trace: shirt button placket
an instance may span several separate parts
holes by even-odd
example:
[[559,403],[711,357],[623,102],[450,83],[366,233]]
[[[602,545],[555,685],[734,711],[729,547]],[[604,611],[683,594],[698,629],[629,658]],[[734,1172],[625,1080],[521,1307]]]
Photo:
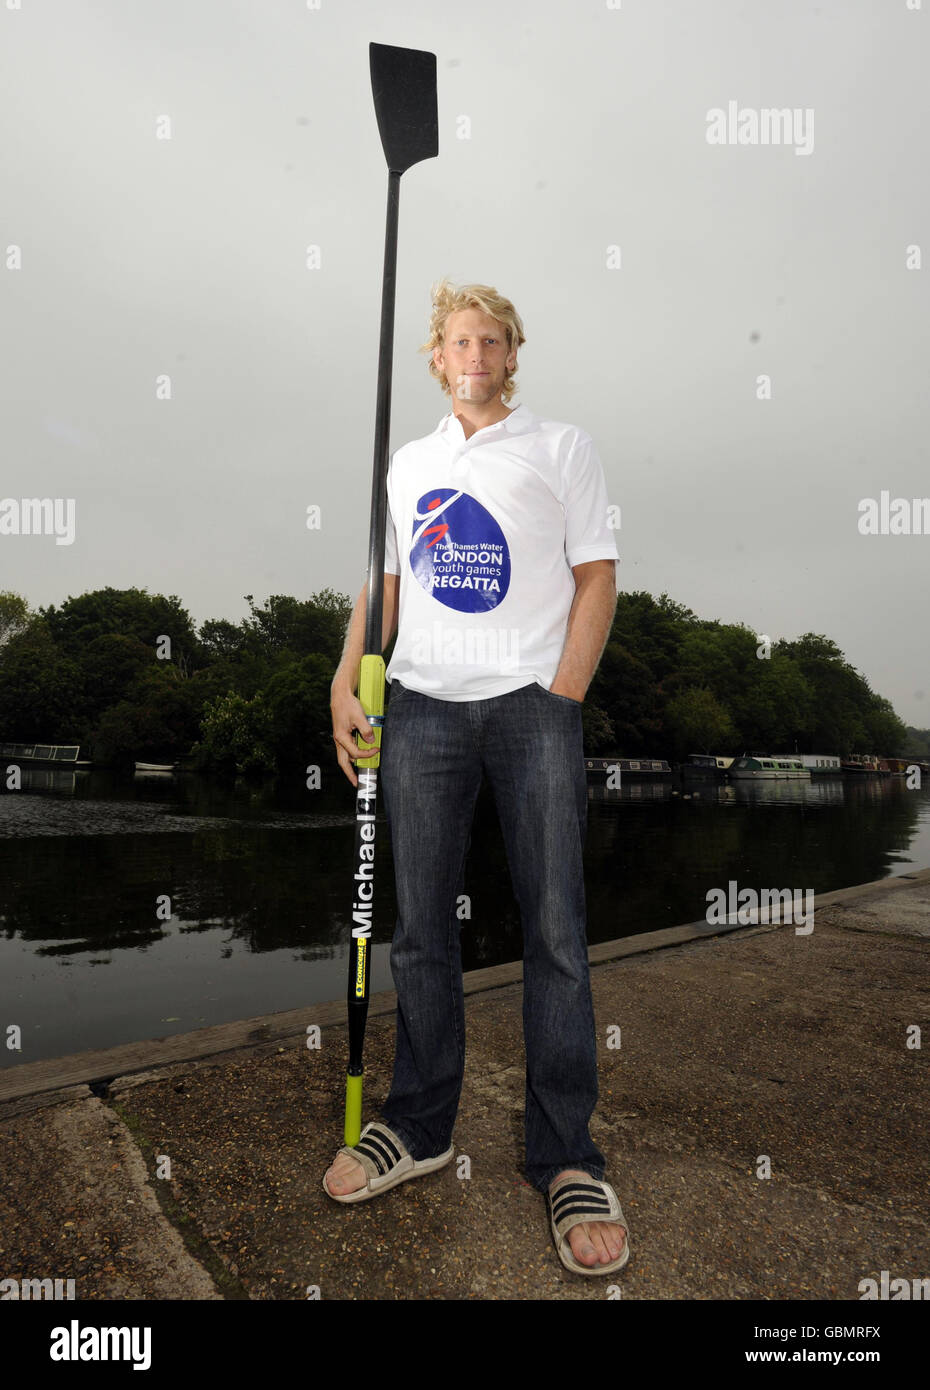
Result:
[[467,450],[464,447],[459,449],[453,454],[452,459],[451,472],[454,477],[462,477],[468,470]]

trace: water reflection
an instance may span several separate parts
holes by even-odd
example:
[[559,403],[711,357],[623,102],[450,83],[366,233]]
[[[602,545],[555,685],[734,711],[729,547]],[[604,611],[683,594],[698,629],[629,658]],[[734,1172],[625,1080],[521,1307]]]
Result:
[[[343,996],[354,822],[352,788],[334,772],[323,791],[309,792],[300,782],[262,786],[190,776],[120,780],[105,773],[23,768],[24,790],[0,796],[0,1012],[24,1029],[24,1053],[1,1052],[3,1066],[292,1008]],[[930,797],[899,780],[815,778],[810,783],[628,781],[616,792],[595,781],[589,785],[586,863],[589,939],[592,943],[704,918],[708,890],[736,879],[741,887],[829,890],[930,864]],[[521,958],[521,934],[493,799],[486,785],[479,795],[463,890],[469,898],[459,923],[465,969]],[[388,955],[395,914],[388,826],[381,816],[377,844],[372,989],[391,988]]]

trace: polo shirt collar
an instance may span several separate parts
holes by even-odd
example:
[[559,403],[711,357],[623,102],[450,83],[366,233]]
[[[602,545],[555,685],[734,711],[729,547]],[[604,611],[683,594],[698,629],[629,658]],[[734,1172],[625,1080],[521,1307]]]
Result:
[[[537,419],[527,406],[521,403],[503,420],[495,423],[503,429],[498,431],[498,435],[504,431],[513,434],[523,433],[532,431],[538,424]],[[450,410],[441,420],[437,427],[437,433],[448,437],[451,430],[457,429],[463,433],[461,424],[457,420],[454,412]]]

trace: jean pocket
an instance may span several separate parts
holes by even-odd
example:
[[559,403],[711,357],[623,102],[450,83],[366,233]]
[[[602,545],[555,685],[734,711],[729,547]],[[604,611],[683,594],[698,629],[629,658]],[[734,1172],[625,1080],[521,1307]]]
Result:
[[545,687],[539,686],[549,698],[561,701],[580,710],[583,702],[579,701],[567,696],[548,690]]

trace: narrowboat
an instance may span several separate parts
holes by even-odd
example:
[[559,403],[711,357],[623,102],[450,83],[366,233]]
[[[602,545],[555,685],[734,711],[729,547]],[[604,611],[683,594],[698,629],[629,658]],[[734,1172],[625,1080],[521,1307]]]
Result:
[[0,758],[9,763],[87,769],[91,767],[91,760],[80,760],[80,745],[55,745],[24,742],[16,743],[8,742],[0,745]]
[[585,759],[585,772],[589,778],[609,777],[611,773],[619,772],[622,779],[649,779],[671,777],[672,771],[670,764],[665,760],[644,758],[634,759],[620,757],[594,758],[589,757]]

